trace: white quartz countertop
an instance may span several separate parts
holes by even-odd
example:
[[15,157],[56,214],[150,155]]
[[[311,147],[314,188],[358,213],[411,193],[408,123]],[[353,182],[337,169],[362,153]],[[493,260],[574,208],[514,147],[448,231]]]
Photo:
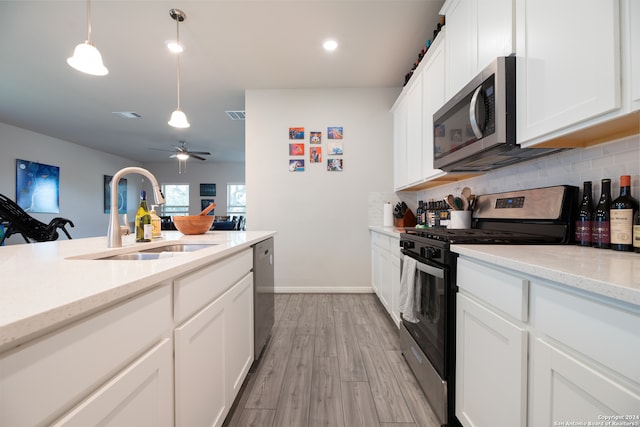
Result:
[[[185,236],[176,231],[164,231],[163,237],[148,243],[135,243],[135,236],[123,236],[123,248],[107,249],[107,237],[101,237],[15,245],[0,247],[0,351],[59,326],[151,288],[155,285],[236,253],[276,234],[269,231],[211,231],[202,235]],[[169,242],[216,244],[212,247],[157,260],[94,260],[77,258],[96,258],[150,248],[167,244]]]
[[500,266],[591,292],[625,302],[640,306],[640,254],[568,245],[452,245],[451,249],[462,256],[466,256]]
[[392,227],[374,226],[369,226],[369,230],[388,235],[392,237],[399,238],[400,234],[404,232],[404,228],[399,228],[391,226]]

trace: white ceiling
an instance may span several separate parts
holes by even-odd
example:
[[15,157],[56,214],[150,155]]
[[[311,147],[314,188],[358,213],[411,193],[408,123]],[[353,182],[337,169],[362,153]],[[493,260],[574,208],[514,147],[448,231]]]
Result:
[[[212,152],[208,161],[244,161],[244,122],[229,119],[224,110],[243,110],[245,89],[291,89],[400,87],[425,40],[432,37],[443,0],[254,0],[138,1],[92,0],[92,41],[101,52],[109,74],[103,78],[85,75],[69,67],[66,62],[76,45],[87,39],[86,0],[0,1],[0,121],[117,155],[140,161],[170,161],[167,153],[153,149],[169,149],[180,140],[186,140],[191,150]],[[165,41],[175,39],[177,23],[168,16],[171,8],[183,9],[188,19],[180,24],[180,38],[186,49],[181,58],[181,106],[192,126],[187,129],[175,129],[166,124],[177,103],[176,57],[165,47]],[[327,38],[336,38],[341,46],[333,53],[324,52],[320,44]],[[117,111],[135,111],[143,116],[139,119],[124,119],[111,113]]]

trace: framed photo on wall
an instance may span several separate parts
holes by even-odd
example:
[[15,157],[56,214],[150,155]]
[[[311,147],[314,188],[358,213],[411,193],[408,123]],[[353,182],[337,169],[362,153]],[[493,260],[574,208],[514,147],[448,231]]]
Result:
[[200,196],[211,197],[215,197],[216,195],[216,184],[214,183],[201,183],[200,186]]

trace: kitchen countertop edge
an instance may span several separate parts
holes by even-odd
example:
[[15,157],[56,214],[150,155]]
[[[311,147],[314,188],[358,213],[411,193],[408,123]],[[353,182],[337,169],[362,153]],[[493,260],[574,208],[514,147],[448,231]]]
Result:
[[461,255],[487,262],[502,267],[607,297],[625,303],[630,303],[640,307],[640,258],[639,254],[568,245],[470,245],[456,244],[451,246],[451,250]]

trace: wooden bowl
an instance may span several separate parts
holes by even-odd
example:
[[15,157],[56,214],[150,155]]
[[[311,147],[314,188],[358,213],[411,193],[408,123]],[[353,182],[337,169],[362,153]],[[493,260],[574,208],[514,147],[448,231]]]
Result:
[[214,220],[214,216],[190,215],[192,216],[174,216],[172,217],[175,227],[182,233],[186,235],[197,235],[206,233],[210,228]]

